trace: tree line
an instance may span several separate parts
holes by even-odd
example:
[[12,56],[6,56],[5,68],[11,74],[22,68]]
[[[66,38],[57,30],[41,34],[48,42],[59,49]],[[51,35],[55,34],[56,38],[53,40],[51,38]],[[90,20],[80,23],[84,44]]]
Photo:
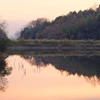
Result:
[[37,20],[33,20],[26,25],[18,34],[19,34],[19,38],[30,39],[37,39],[35,38],[42,39],[72,39],[76,40],[87,39],[92,39],[96,40],[100,39],[100,4],[99,7],[95,9],[92,8],[82,11],[81,10],[77,12],[76,11],[72,12],[69,12],[67,15],[59,16],[54,20],[52,21],[47,20],[49,19],[43,18],[38,18]]

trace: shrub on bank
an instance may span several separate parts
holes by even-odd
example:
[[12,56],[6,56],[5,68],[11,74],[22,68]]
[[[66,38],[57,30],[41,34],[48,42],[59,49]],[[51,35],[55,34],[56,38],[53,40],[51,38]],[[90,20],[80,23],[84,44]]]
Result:
[[4,52],[10,43],[10,40],[8,39],[0,38],[0,52]]

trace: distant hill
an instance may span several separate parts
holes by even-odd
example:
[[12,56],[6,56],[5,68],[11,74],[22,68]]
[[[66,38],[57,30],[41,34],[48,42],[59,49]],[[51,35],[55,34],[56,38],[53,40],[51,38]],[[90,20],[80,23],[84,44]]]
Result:
[[82,11],[80,10],[79,12],[73,11],[75,12],[69,12],[67,15],[59,16],[54,20],[50,22],[48,19],[44,18],[39,18],[36,20],[34,20],[28,23],[18,34],[20,35],[19,38],[30,39],[37,39],[35,38],[42,39],[74,39],[78,40],[83,39],[90,39],[99,40],[100,38],[100,5],[98,8],[94,9],[91,8],[87,10]]

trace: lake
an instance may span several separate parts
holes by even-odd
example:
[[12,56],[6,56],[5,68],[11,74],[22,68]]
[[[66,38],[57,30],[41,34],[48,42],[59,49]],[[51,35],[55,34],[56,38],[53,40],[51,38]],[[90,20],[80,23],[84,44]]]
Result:
[[100,100],[100,56],[96,55],[80,55],[76,56],[72,55],[67,56],[61,55],[53,55],[51,54],[47,55],[34,54],[36,55],[29,54],[31,55],[26,54],[18,55],[12,54],[14,55],[9,55],[5,60],[1,60],[0,63],[1,68],[0,71],[0,100]]

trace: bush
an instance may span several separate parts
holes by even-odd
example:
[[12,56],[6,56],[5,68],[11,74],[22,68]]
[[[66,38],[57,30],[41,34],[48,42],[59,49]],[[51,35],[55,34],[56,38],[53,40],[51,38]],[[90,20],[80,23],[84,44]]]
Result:
[[0,52],[4,52],[9,44],[10,42],[10,40],[8,39],[0,38]]

